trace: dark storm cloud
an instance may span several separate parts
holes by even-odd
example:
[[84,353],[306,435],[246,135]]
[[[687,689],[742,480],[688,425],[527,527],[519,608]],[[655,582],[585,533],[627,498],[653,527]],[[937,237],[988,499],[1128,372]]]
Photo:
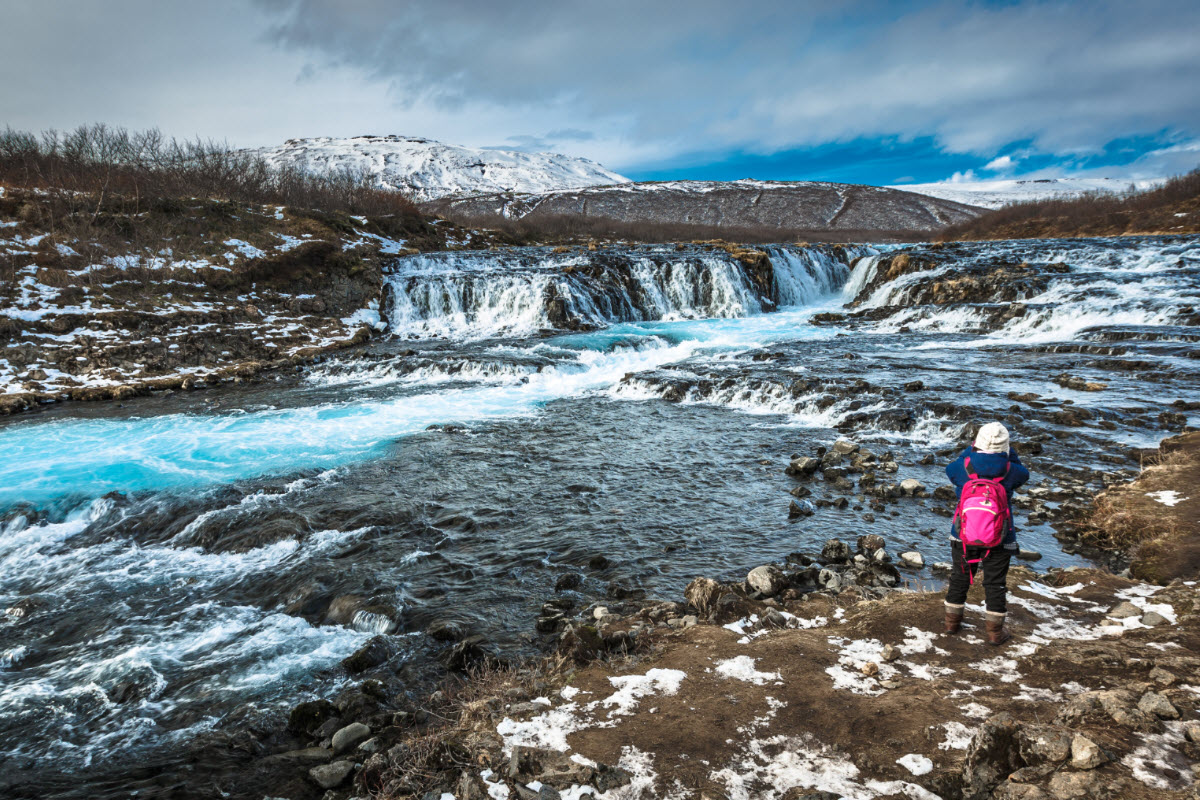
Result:
[[456,106],[478,101],[519,105],[552,104],[586,120],[625,120],[627,134],[636,139],[688,140],[692,147],[734,145],[762,151],[870,136],[933,136],[948,150],[987,153],[1009,141],[1026,140],[1041,151],[1086,152],[1119,137],[1156,131],[1194,137],[1200,128],[1200,47],[1200,2],[969,3],[901,4],[894,3],[700,2],[512,3],[451,1],[400,5],[384,0],[262,0],[277,17],[272,35],[278,43],[359,67],[391,82],[399,98]]

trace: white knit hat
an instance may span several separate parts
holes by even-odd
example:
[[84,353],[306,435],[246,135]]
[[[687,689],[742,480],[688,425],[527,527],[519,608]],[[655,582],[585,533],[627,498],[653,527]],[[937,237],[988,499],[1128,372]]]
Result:
[[975,448],[980,452],[997,454],[1001,453],[1008,454],[1010,446],[1009,432],[1004,425],[999,422],[990,422],[981,427],[974,441]]

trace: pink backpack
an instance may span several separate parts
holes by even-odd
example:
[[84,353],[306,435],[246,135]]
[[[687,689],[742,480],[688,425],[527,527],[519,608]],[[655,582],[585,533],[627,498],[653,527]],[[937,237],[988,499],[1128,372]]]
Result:
[[[1007,465],[1003,476],[995,478],[982,478],[972,471],[969,456],[964,465],[969,477],[961,492],[954,519],[957,523],[959,536],[963,547],[964,566],[973,584],[973,576],[969,565],[980,562],[990,554],[990,550],[1000,545],[1003,541],[1011,512],[1008,503],[1007,492],[1001,482],[1009,474]],[[988,548],[988,552],[980,559],[968,559],[966,550],[968,546]]]

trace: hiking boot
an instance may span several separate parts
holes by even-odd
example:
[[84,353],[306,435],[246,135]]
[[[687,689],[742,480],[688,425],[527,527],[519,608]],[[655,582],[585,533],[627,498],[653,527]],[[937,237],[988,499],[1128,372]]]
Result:
[[944,633],[950,635],[960,632],[964,614],[964,609],[962,605],[952,605],[946,602],[945,607],[945,622]]
[[1010,640],[1012,636],[1004,627],[1005,619],[1006,615],[988,612],[985,623],[987,641],[989,645],[998,646]]

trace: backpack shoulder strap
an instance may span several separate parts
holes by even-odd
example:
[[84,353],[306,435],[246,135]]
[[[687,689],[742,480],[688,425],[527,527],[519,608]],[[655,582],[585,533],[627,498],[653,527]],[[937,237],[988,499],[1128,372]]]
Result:
[[967,456],[964,462],[964,466],[965,470],[969,477],[973,478],[977,476],[976,472],[972,470],[971,465],[971,460],[969,456]]

